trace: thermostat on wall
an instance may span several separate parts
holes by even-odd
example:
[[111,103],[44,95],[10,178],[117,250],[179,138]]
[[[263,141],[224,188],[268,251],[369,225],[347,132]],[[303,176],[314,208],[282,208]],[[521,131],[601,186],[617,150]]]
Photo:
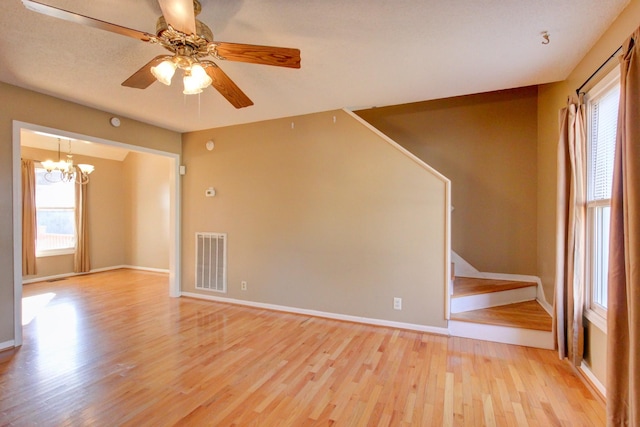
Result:
[[214,197],[216,194],[215,189],[213,187],[209,187],[205,192],[205,196],[208,197]]

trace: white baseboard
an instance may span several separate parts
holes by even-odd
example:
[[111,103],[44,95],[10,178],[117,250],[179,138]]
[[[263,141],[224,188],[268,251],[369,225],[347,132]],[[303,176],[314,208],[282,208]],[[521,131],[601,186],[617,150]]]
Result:
[[606,398],[606,388],[601,382],[593,373],[587,364],[583,361],[582,361],[579,368],[582,372],[599,392],[600,392],[603,397]]
[[454,265],[454,276],[471,277],[477,277],[473,275],[481,274],[480,272],[465,260],[458,254],[452,250],[451,253],[451,261]]
[[544,293],[541,300],[540,295],[541,294],[538,294],[538,298],[536,298],[537,301],[540,305],[552,318],[554,317],[553,312],[553,306],[548,303],[544,297]]
[[208,300],[265,309],[325,318],[365,324],[417,331],[449,336],[449,330],[444,328],[400,322],[347,315],[292,307],[242,300],[188,292],[181,292],[181,296],[189,297]]
[[8,340],[10,341],[1,342],[0,345],[0,351],[2,351],[14,348],[15,346],[15,341],[13,340]]
[[524,329],[495,325],[490,325],[450,320],[449,323],[449,330],[452,336],[495,342],[547,349],[554,349],[554,338],[552,332]]
[[82,273],[65,273],[56,275],[39,277],[36,278],[23,280],[22,284],[27,284],[47,281],[72,277],[95,273],[108,271],[126,268],[127,269],[131,269],[145,271],[165,273],[169,273],[169,269],[160,269],[137,266],[123,265],[115,265],[117,266],[112,266],[94,269],[92,269],[88,272]]
[[163,269],[147,267],[125,265],[118,268],[124,268],[136,270],[153,272],[162,273],[167,273],[167,274],[171,271],[168,269]]

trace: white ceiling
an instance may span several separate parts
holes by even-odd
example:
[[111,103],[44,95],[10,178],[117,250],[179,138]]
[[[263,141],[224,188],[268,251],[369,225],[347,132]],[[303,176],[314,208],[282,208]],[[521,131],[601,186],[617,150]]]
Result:
[[[198,18],[213,30],[215,39],[221,41],[300,48],[303,67],[299,70],[225,61],[216,62],[254,102],[254,106],[237,110],[212,88],[201,95],[184,96],[178,83],[169,87],[156,83],[145,90],[122,87],[121,82],[164,49],[127,37],[42,15],[25,9],[20,0],[1,0],[0,5],[0,80],[8,83],[182,132],[336,109],[391,105],[545,83],[564,79],[622,10],[629,0],[460,0],[446,1],[424,0],[335,0],[301,1],[279,0],[202,0],[202,13]],[[146,32],[154,33],[156,19],[161,13],[156,0],[40,0],[51,5]],[[550,44],[542,45],[542,31],[550,32]]]

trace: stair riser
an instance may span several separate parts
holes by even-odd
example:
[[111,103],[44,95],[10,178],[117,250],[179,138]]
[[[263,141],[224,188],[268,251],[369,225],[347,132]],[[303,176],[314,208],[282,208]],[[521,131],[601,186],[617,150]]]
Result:
[[516,328],[504,326],[481,324],[451,320],[449,323],[449,332],[453,336],[510,344],[546,349],[554,349],[554,338],[552,332]]
[[536,299],[536,286],[530,286],[525,288],[513,289],[503,291],[480,294],[464,296],[451,299],[451,313],[458,313],[480,309],[534,300]]

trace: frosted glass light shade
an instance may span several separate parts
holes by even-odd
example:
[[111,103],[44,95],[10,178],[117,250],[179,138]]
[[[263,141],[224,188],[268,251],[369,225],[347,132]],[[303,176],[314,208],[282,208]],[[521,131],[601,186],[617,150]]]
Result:
[[78,167],[83,174],[87,174],[87,175],[93,172],[94,170],[95,169],[93,165],[85,164],[78,164]]
[[57,169],[63,172],[69,172],[71,168],[72,163],[62,160],[60,160],[54,169]]
[[56,169],[57,164],[58,163],[51,160],[47,160],[40,163],[47,172],[51,172],[52,170]]
[[175,72],[177,65],[172,61],[168,60],[164,60],[159,64],[150,68],[151,72],[158,81],[166,85],[171,85],[171,80]]
[[191,70],[191,75],[196,78],[199,85],[201,89],[205,89],[207,87],[212,83],[211,77],[207,74],[205,70],[201,65],[196,63],[192,65]]
[[201,82],[193,75],[186,74],[183,78],[184,89],[183,92],[185,95],[198,94],[202,92]]

